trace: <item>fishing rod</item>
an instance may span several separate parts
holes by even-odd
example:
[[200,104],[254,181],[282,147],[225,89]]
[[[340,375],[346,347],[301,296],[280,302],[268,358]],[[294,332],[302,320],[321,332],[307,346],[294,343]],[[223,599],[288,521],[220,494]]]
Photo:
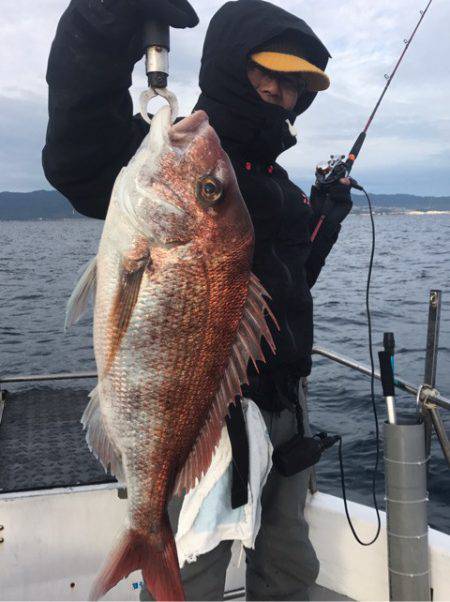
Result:
[[[355,161],[358,156],[365,141],[368,130],[393,79],[414,37],[433,0],[429,0],[428,4],[424,10],[420,10],[420,17],[410,37],[404,40],[405,46],[391,74],[386,74],[385,77],[387,81],[363,129],[358,136],[346,158],[345,155],[331,155],[327,162],[317,165],[316,170],[316,185],[326,192],[327,188],[338,182],[340,178],[349,178],[351,187],[363,191],[363,187],[359,185],[357,181],[349,177]],[[331,201],[328,197],[324,204],[324,208],[317,224],[311,236],[311,243],[315,239],[332,206]]]
[[[353,524],[349,513],[346,494],[343,453],[342,448],[343,444],[341,435],[339,438],[338,456],[339,460],[341,481],[345,512],[348,523],[353,535],[358,543],[363,546],[370,546],[377,540],[381,531],[381,522],[376,493],[376,482],[378,471],[380,448],[380,439],[378,415],[375,399],[375,392],[374,388],[375,374],[372,339],[372,326],[370,304],[370,289],[375,249],[375,227],[371,200],[365,189],[349,175],[365,141],[367,132],[394,77],[420,25],[432,2],[429,0],[425,9],[420,11],[420,17],[409,39],[404,40],[405,46],[397,62],[391,75],[384,75],[387,81],[364,128],[359,134],[346,159],[344,155],[335,156],[331,155],[329,161],[324,165],[318,165],[316,169],[316,186],[325,191],[326,195],[321,216],[311,236],[311,243],[315,239],[332,206],[331,196],[329,192],[330,187],[342,178],[349,178],[351,187],[361,190],[365,195],[368,203],[371,225],[372,243],[366,285],[366,293],[365,298],[368,332],[368,342],[371,371],[371,401],[374,418],[376,448],[375,463],[372,475],[372,497],[377,518],[377,526],[375,534],[368,542],[360,539]],[[395,342],[392,333],[385,333],[384,342],[384,351],[382,355],[385,372],[389,372],[393,379]],[[395,400],[390,387],[385,385],[390,380],[385,376],[384,390],[386,399],[389,423],[396,423]]]

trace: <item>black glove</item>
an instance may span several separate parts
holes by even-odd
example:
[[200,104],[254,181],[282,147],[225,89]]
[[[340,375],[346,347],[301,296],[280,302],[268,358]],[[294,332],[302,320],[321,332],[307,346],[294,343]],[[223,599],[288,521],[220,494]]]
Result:
[[[154,20],[178,28],[195,27],[199,21],[197,14],[187,0],[95,0],[72,0],[67,13],[76,12],[82,17],[82,21],[76,20],[76,26],[78,31],[86,34],[86,41],[94,44],[99,41],[104,45],[120,43],[119,53],[123,55],[123,44],[132,44],[135,63],[143,55],[142,42],[142,25],[147,20]],[[73,23],[69,26],[73,28]]]
[[187,0],[133,0],[133,3],[141,14],[144,19],[152,19],[176,28],[190,28],[194,27],[198,24],[199,19],[194,9]]
[[[312,208],[314,212],[314,222],[316,222],[325,211],[326,217],[326,221],[330,225],[336,226],[340,224],[351,211],[353,204],[351,197],[351,186],[338,182],[332,186],[322,187],[312,186],[310,198]],[[327,193],[330,199],[327,202]]]

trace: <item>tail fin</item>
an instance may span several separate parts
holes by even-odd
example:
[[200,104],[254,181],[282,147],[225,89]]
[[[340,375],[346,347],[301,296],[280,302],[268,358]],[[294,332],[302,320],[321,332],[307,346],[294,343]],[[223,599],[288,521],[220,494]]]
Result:
[[131,529],[125,532],[117,547],[113,551],[101,573],[97,578],[91,590],[90,600],[97,600],[102,597],[122,579],[126,577],[135,570],[141,569],[148,589],[157,601],[184,601],[185,597],[181,579],[174,537],[168,519],[167,519],[161,533],[156,538],[153,534],[144,535]]

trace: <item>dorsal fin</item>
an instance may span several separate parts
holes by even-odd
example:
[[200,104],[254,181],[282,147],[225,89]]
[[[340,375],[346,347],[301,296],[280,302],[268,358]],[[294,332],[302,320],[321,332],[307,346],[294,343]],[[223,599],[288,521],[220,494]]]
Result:
[[236,396],[242,395],[241,385],[247,382],[247,367],[250,359],[256,365],[256,360],[265,361],[261,348],[261,339],[263,335],[272,350],[276,349],[266,321],[265,313],[269,314],[273,321],[278,326],[274,317],[267,304],[265,297],[269,298],[268,294],[262,286],[257,277],[251,274],[248,295],[234,345],[231,351],[229,361],[214,401],[209,411],[208,417],[193,446],[185,464],[178,474],[174,489],[174,494],[181,495],[184,489],[187,492],[195,486],[197,479],[200,479],[209,467],[214,450],[218,443],[229,404],[234,402]]

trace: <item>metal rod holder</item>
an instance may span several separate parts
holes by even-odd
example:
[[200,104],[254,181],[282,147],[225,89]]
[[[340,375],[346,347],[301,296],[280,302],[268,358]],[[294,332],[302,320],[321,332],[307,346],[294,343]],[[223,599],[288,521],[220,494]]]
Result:
[[439,339],[442,294],[440,290],[431,289],[429,297],[429,309],[426,348],[426,352],[425,367],[424,382],[434,388],[436,380],[437,362]]
[[[425,364],[424,381],[430,388],[434,388],[436,380],[437,362],[439,337],[441,306],[441,290],[431,290],[429,297],[429,305]],[[433,424],[430,411],[426,408],[425,404],[420,404],[420,409],[425,427],[425,434],[426,450],[428,455],[431,447],[431,440]]]
[[414,600],[426,601],[431,599],[428,551],[427,492],[427,463],[428,457],[425,450],[424,422],[417,423],[416,417],[408,420],[399,420],[398,424],[384,424],[384,445],[387,527],[389,576],[389,592],[390,600]]
[[431,418],[432,424],[434,428],[443,453],[445,459],[447,463],[448,467],[450,467],[450,443],[444,424],[440,415],[439,408],[433,403],[428,402],[422,405],[426,406],[427,412]]
[[429,305],[426,347],[425,369],[424,376],[424,384],[419,390],[417,399],[425,430],[425,443],[427,456],[430,453],[432,432],[434,428],[444,456],[449,467],[450,467],[450,443],[442,420],[437,406],[431,397],[440,394],[435,388],[437,369],[437,363],[439,344],[439,336],[441,315],[442,295],[441,291],[436,289],[431,289],[429,296]]

